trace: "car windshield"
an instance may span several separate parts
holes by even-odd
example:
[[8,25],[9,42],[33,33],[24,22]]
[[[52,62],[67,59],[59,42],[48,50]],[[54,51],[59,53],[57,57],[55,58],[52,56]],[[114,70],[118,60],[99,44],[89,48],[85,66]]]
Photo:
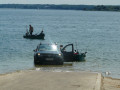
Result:
[[38,48],[39,51],[57,51],[57,46],[53,44],[54,45],[44,44],[43,45],[39,45]]

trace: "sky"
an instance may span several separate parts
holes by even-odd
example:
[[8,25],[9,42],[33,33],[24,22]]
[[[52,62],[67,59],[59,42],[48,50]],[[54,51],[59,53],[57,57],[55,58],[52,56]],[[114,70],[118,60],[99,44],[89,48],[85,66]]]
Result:
[[0,0],[0,4],[67,4],[78,5],[82,4],[87,5],[120,5],[120,0]]

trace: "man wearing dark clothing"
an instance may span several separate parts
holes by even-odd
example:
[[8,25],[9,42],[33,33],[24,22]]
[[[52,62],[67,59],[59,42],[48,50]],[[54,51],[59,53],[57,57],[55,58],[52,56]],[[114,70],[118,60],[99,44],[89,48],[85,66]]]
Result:
[[29,30],[31,36],[33,32],[33,27],[30,25],[29,26]]

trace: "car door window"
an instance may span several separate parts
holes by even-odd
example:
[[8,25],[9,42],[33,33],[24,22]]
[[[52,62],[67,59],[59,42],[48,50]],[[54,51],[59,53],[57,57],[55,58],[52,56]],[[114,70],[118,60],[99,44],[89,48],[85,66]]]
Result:
[[72,52],[72,46],[67,46],[65,49],[66,52]]

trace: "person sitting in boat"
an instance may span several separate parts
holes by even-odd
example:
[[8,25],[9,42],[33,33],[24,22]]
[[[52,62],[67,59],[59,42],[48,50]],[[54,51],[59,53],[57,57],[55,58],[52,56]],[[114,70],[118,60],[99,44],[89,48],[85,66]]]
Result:
[[77,55],[80,53],[76,50],[74,50],[74,54]]
[[28,30],[26,30],[26,36],[30,35],[29,34]]
[[44,37],[46,35],[43,33],[43,29],[39,35]]
[[30,25],[29,26],[29,30],[31,36],[33,32],[33,27]]

